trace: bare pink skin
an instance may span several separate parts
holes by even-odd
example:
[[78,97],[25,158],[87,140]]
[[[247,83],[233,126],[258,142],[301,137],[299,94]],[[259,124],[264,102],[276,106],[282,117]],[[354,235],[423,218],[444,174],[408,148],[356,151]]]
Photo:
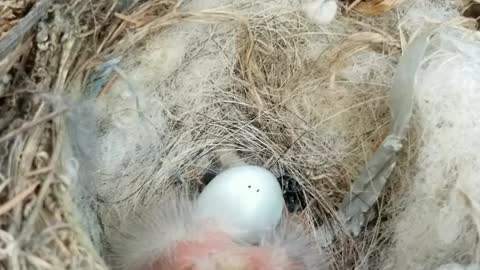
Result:
[[[264,247],[246,246],[241,246],[232,241],[226,234],[219,232],[205,234],[204,240],[199,240],[178,242],[170,251],[168,256],[164,255],[159,258],[154,264],[144,270],[154,270],[305,270],[301,264],[290,258],[278,258],[278,253],[274,259],[272,251],[268,248]],[[279,260],[284,261],[279,268]]]

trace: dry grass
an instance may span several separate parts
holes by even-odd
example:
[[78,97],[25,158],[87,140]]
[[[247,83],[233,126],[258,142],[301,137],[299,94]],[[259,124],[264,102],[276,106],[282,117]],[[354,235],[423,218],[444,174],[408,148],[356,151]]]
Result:
[[[105,49],[125,34],[126,23],[123,19],[119,19],[114,10],[116,2],[105,1],[94,4],[89,1],[72,1],[63,5],[59,4],[51,5],[51,1],[38,1],[40,5],[49,6],[48,17],[45,8],[37,9],[28,1],[5,1],[0,4],[0,45],[0,55],[8,60],[0,63],[0,253],[0,269],[105,269],[103,262],[96,254],[87,237],[77,224],[67,187],[69,180],[62,175],[59,158],[62,150],[63,124],[59,116],[67,109],[57,102],[55,96],[63,94],[67,82],[75,73],[87,69]],[[166,13],[173,3],[166,1],[152,1],[143,6],[150,16],[160,16]],[[29,12],[35,18],[27,24],[18,22]],[[12,35],[19,32],[19,37]],[[7,39],[12,43],[6,44]]]

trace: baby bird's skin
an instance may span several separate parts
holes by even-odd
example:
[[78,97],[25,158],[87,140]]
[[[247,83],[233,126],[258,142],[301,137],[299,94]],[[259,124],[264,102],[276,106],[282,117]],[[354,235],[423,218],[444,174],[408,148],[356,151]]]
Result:
[[153,265],[144,270],[284,270],[303,270],[305,269],[300,262],[296,262],[291,258],[286,258],[285,264],[279,269],[274,261],[273,249],[264,247],[248,246],[242,246],[232,241],[225,233],[217,232],[207,236],[206,240],[202,241],[186,241],[177,243],[171,251],[169,255],[160,257]]

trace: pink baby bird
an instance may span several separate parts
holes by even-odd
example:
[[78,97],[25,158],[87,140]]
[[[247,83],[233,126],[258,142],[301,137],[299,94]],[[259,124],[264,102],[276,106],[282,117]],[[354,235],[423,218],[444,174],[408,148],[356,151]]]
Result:
[[160,207],[153,208],[151,217],[141,233],[133,236],[128,246],[122,248],[122,269],[137,270],[318,270],[327,269],[325,256],[312,238],[308,237],[301,225],[293,222],[286,214],[282,192],[275,176],[265,169],[254,166],[240,166],[226,170],[215,177],[195,200],[176,195],[164,199]]

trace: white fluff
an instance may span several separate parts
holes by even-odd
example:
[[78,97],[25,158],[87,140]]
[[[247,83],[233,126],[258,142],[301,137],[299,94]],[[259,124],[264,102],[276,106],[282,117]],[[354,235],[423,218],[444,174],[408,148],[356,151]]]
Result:
[[480,265],[477,264],[463,265],[455,263],[451,263],[449,264],[445,264],[435,269],[438,270],[478,270],[480,269]]
[[308,18],[317,23],[322,24],[328,24],[334,20],[338,9],[337,5],[336,0],[315,0],[302,4],[302,8]]
[[416,168],[412,181],[412,185],[404,204],[405,209],[396,220],[393,251],[387,258],[389,269],[431,269],[450,262],[470,263],[479,256],[477,240],[479,229],[475,223],[478,219],[478,209],[480,194],[478,175],[480,168],[480,144],[478,139],[480,135],[480,77],[478,73],[480,66],[480,36],[474,31],[447,27],[441,29],[439,33],[431,42],[429,55],[418,75],[416,104],[419,129]]

